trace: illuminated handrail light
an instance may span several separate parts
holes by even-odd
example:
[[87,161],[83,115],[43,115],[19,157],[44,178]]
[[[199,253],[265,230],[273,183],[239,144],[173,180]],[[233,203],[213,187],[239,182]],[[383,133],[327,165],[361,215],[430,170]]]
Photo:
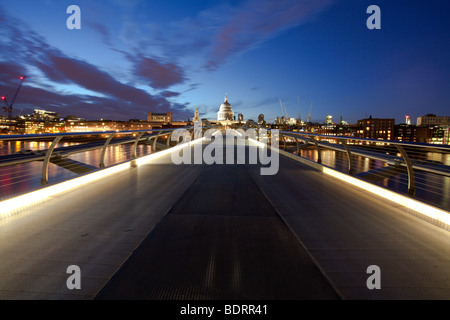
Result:
[[326,174],[376,195],[400,205],[405,208],[423,215],[441,223],[445,224],[447,228],[450,228],[450,212],[433,206],[384,188],[345,174],[312,161],[276,148],[271,148],[271,150],[278,152],[303,163],[310,163],[310,165]]
[[386,189],[361,180],[329,168],[323,166],[323,173],[353,185],[396,203],[408,209],[415,211],[435,220],[450,226],[450,212],[432,206],[411,198]]
[[123,171],[132,167],[132,163],[138,166],[149,162],[183,148],[188,144],[189,145],[198,143],[203,141],[206,137],[202,137],[189,142],[179,144],[170,148],[136,159],[127,161],[110,167],[106,168],[69,180],[40,189],[0,202],[0,220],[9,217],[22,210],[46,201],[51,197],[69,191],[73,189],[108,176]]

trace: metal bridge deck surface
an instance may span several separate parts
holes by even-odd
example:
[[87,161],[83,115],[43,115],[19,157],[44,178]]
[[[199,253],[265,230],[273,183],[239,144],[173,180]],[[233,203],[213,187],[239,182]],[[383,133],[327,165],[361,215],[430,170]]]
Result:
[[[87,299],[104,298],[205,299],[214,298],[335,299],[336,295],[326,281],[324,274],[343,299],[450,299],[450,233],[413,216],[384,200],[329,177],[304,165],[280,156],[279,172],[272,176],[261,176],[257,165],[173,165],[169,155],[154,162],[121,172],[59,196],[11,217],[0,220],[0,299]],[[81,290],[69,290],[66,285],[68,265],[78,265],[81,269]],[[368,290],[366,268],[377,264],[381,270],[381,290]],[[122,281],[128,281],[128,285],[116,286]],[[322,272],[315,268],[312,257]]]
[[260,299],[337,299],[338,296],[314,264],[306,251],[292,232],[284,223],[248,174],[245,165],[214,165],[204,169],[193,185],[186,192],[137,250],[98,298],[103,299]]

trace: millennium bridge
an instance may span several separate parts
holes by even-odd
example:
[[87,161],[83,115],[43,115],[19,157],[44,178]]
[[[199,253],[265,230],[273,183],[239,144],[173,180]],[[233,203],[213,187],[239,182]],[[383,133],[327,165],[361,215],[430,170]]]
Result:
[[[450,299],[450,171],[449,146],[363,139],[343,136],[324,136],[311,133],[269,130],[262,128],[189,128],[30,135],[1,135],[0,176],[0,300],[113,300],[122,299],[175,300],[289,300]],[[448,160],[429,158],[437,153]]]

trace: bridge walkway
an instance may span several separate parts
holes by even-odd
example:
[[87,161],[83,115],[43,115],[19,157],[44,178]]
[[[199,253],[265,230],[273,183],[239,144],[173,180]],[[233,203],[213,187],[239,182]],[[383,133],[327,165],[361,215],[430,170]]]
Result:
[[[152,162],[118,173],[59,196],[0,221],[0,299],[318,299],[450,299],[450,233],[426,222],[379,198],[323,174],[307,166],[281,156],[278,174],[271,176],[261,176],[259,165],[173,165],[169,154]],[[81,270],[81,290],[69,290],[66,285],[68,265],[78,265]],[[366,283],[369,276],[366,271],[370,265],[378,265],[381,271],[381,289],[368,290]]]

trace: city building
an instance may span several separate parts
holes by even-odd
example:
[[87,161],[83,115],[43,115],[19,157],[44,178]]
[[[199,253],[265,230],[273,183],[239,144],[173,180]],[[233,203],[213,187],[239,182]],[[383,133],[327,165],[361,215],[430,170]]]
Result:
[[262,125],[265,124],[264,116],[263,114],[259,114],[258,119],[258,124]]
[[318,134],[333,136],[349,136],[353,137],[356,136],[356,127],[357,126],[348,124],[347,122],[342,121],[338,124],[334,123],[328,124],[324,124],[312,129],[312,131]]
[[417,126],[413,125],[411,125],[408,121],[405,123],[395,125],[394,130],[394,140],[398,141],[407,142],[417,142],[418,137],[417,136]]
[[417,125],[420,126],[450,126],[450,116],[437,116],[433,114],[428,114],[417,118]]
[[218,112],[217,121],[234,121],[234,114],[232,110],[232,108],[227,99],[227,95],[225,95],[225,98],[223,103],[221,104]]
[[59,120],[60,118],[60,114],[56,113],[56,112],[39,109],[34,109],[33,118],[37,120],[51,120],[49,121],[55,120]]
[[196,108],[193,120],[193,122],[199,122],[200,120],[199,115],[198,108]]
[[357,121],[357,131],[356,136],[362,138],[370,139],[389,140],[394,140],[394,133],[395,119],[372,118],[372,116],[368,117],[370,118],[362,119]]
[[103,121],[67,121],[66,126],[66,132],[85,132],[108,131],[114,131],[137,130],[149,130],[155,128],[151,124],[145,121]]
[[417,134],[417,142],[423,142],[433,144],[443,144],[447,145],[450,144],[449,138],[450,124],[450,116],[437,116],[434,114],[428,114],[417,118],[417,131],[421,130]]
[[161,124],[166,125],[171,123],[172,122],[173,114],[170,112],[164,113],[160,113],[148,112],[147,115],[147,122],[152,123]]
[[427,143],[434,144],[449,144],[449,126],[435,126],[431,127],[428,127],[429,133],[430,138],[429,136]]
[[405,118],[405,124],[407,125],[411,125],[411,120],[410,116],[406,115]]

